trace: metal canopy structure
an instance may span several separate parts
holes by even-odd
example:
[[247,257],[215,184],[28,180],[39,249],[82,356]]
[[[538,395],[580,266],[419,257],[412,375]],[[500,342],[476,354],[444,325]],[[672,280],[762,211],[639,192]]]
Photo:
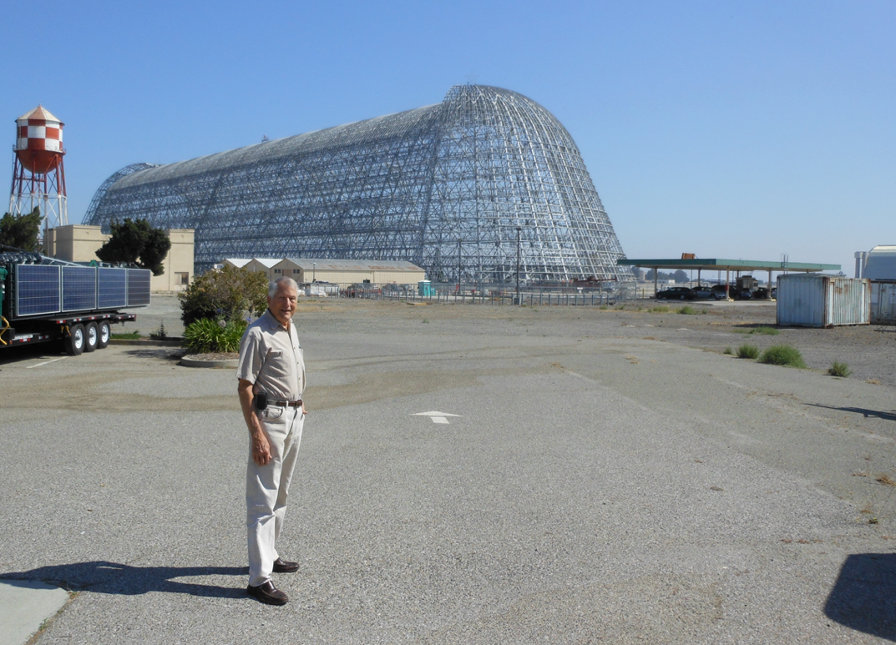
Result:
[[200,272],[227,257],[306,257],[409,261],[425,269],[430,279],[441,282],[501,284],[566,281],[590,278],[631,283],[634,277],[616,264],[623,251],[574,141],[559,121],[536,102],[510,90],[478,85],[453,86],[441,103],[168,165],[134,164],[114,173],[96,192],[83,222],[107,229],[113,220],[145,218],[155,227],[195,229],[195,266]]
[[617,259],[617,265],[654,269],[654,290],[657,290],[657,269],[667,269],[698,270],[698,284],[702,270],[726,270],[726,286],[730,281],[730,272],[752,271],[768,271],[768,284],[771,285],[773,272],[804,272],[841,271],[841,264],[797,263],[786,261],[773,262],[738,259],[730,259],[689,258],[685,259]]

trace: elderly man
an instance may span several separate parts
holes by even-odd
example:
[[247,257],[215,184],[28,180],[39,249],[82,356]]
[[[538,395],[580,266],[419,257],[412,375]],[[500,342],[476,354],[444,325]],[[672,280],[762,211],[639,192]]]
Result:
[[297,304],[297,285],[292,279],[283,277],[271,283],[268,295],[268,308],[264,315],[250,325],[241,340],[238,373],[238,396],[250,437],[250,454],[247,465],[246,490],[249,578],[248,594],[263,603],[281,606],[289,601],[287,595],[275,587],[271,579],[272,572],[291,573],[298,569],[298,563],[282,560],[275,545],[282,529],[289,488],[301,441],[305,410],[302,399],[305,382],[305,369],[302,350],[292,320]]

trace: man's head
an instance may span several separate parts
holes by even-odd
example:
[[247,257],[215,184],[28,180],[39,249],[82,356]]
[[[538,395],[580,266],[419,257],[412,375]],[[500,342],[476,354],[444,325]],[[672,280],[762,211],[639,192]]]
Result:
[[287,328],[296,309],[298,288],[297,284],[293,279],[286,277],[281,277],[270,283],[269,288],[267,301],[268,307],[275,319]]

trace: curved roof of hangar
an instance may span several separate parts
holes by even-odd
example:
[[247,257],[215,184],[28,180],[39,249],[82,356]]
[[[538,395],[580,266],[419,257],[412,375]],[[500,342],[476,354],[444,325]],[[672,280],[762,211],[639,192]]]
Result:
[[406,111],[359,121],[265,142],[178,162],[156,166],[121,178],[116,187],[126,187],[246,165],[262,160],[276,159],[374,138],[388,134],[398,134],[413,127],[442,104],[437,104]]
[[524,95],[508,89],[485,85],[464,84],[451,87],[442,102],[413,109],[344,124],[181,161],[165,164],[133,164],[127,168],[143,165],[144,169],[121,174],[113,181],[117,189],[248,165],[259,161],[299,155],[322,149],[333,148],[402,133],[418,128],[422,122],[435,117],[440,110],[463,109],[465,105],[480,100],[493,106],[509,103],[511,112],[522,104],[553,120],[553,126],[564,127],[547,109]]

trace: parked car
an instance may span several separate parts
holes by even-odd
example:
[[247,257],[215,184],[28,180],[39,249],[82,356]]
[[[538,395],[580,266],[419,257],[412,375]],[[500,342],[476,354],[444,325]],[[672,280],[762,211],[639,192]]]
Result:
[[671,287],[660,291],[656,295],[656,299],[692,300],[695,298],[693,291],[689,288],[685,287]]
[[709,299],[713,297],[712,289],[707,285],[699,285],[691,289],[694,299]]
[[722,284],[715,284],[711,288],[712,297],[717,300],[725,300],[728,296],[726,285]]

